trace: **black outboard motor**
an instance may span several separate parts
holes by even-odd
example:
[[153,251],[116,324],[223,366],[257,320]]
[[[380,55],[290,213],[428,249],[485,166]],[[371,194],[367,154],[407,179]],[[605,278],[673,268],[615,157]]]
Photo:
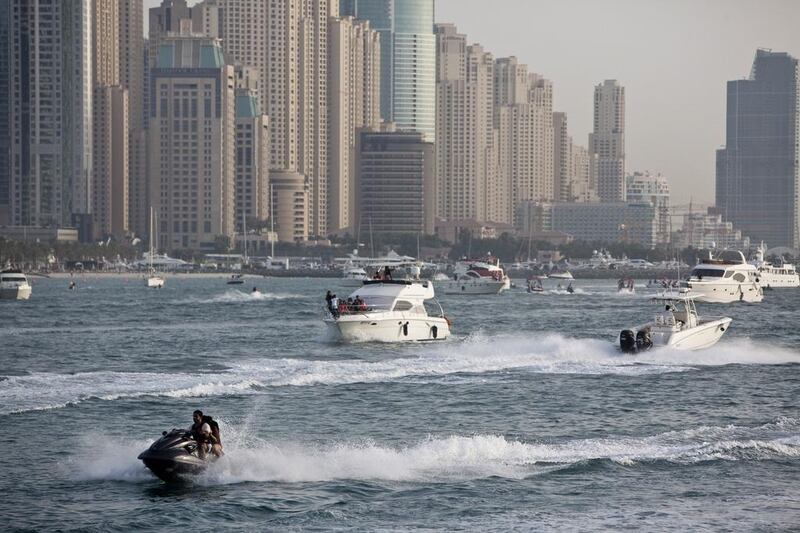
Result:
[[164,432],[162,437],[156,441],[146,450],[139,455],[138,459],[142,460],[145,466],[161,479],[169,482],[178,481],[192,475],[199,474],[206,470],[210,462],[216,458],[211,452],[207,453],[205,459],[200,458],[197,451],[198,444],[192,437],[190,432],[182,429],[174,429],[169,432]]
[[653,344],[649,330],[644,329],[637,331],[636,338],[636,349],[639,351],[645,351],[651,349]]
[[620,341],[620,348],[623,353],[636,353],[637,347],[636,338],[633,331],[629,330],[622,330],[619,337]]

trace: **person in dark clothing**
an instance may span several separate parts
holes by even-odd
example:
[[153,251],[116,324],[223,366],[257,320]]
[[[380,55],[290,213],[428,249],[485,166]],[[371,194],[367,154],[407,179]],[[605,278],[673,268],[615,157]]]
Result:
[[390,267],[387,264],[384,269],[383,279],[386,280],[392,280],[392,276]]
[[330,290],[328,290],[326,294],[325,299],[327,304],[327,308],[332,312],[334,311],[332,304],[332,300],[334,296]]
[[198,456],[203,460],[209,450],[219,458],[222,454],[221,441],[219,435],[219,427],[212,417],[203,415],[202,410],[195,410],[193,413],[193,423],[190,429],[191,435],[198,445]]

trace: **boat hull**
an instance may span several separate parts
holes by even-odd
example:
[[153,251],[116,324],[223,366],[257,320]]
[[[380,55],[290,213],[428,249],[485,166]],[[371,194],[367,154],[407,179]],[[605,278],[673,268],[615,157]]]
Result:
[[326,317],[325,322],[332,331],[342,340],[346,342],[384,342],[391,343],[400,342],[445,340],[450,334],[449,324],[446,319],[438,317],[370,317],[366,315],[355,315],[351,316],[344,316],[336,319]]
[[489,295],[498,294],[505,289],[505,281],[483,280],[479,281],[466,280],[464,281],[457,281],[443,282],[439,284],[444,294],[482,295]]
[[730,317],[707,318],[699,324],[687,329],[664,328],[652,323],[644,324],[630,330],[634,333],[644,329],[650,330],[650,338],[652,342],[652,348],[667,347],[692,351],[706,349],[716,344],[727,330],[732,321]]
[[763,289],[756,283],[713,283],[687,282],[688,294],[695,296],[696,302],[713,303],[730,303],[740,301],[753,303],[757,303],[763,301]]
[[31,287],[29,286],[8,287],[4,288],[0,288],[0,299],[9,300],[26,300],[30,298],[32,291]]
[[800,287],[800,277],[787,275],[777,275],[763,272],[759,274],[759,285],[763,288],[791,288]]
[[149,288],[162,288],[165,283],[165,279],[155,276],[157,277],[148,277],[146,280],[146,286]]

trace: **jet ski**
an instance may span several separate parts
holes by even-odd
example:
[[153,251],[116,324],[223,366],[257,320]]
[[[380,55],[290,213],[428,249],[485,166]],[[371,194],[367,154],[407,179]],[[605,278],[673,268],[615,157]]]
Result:
[[188,477],[203,473],[217,457],[210,452],[206,454],[205,459],[199,457],[197,448],[198,444],[192,437],[191,432],[184,429],[173,429],[169,432],[164,431],[161,438],[157,440],[145,451],[141,453],[138,457],[148,469],[159,478],[167,482],[179,481]]

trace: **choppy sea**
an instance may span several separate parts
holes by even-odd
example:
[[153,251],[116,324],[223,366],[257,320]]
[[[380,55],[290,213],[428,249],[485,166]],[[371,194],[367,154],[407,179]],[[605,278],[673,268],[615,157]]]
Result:
[[[350,530],[720,530],[792,530],[800,527],[800,289],[772,290],[761,304],[699,305],[700,313],[732,316],[734,323],[717,346],[702,352],[659,350],[633,356],[620,354],[613,343],[620,328],[645,321],[656,310],[642,286],[635,295],[617,295],[615,280],[577,280],[575,295],[552,291],[532,295],[518,289],[496,296],[439,296],[455,334],[444,342],[405,345],[341,344],[330,338],[321,320],[326,288],[345,295],[350,291],[331,279],[250,278],[243,286],[226,286],[224,278],[169,278],[163,290],[146,290],[140,278],[77,278],[77,291],[67,291],[68,280],[35,278],[30,302],[0,301],[0,528],[15,530]],[[191,484],[168,485],[153,477],[135,457],[166,429],[188,426],[197,407],[219,419],[227,455]],[[248,294],[255,284],[263,294]]]

